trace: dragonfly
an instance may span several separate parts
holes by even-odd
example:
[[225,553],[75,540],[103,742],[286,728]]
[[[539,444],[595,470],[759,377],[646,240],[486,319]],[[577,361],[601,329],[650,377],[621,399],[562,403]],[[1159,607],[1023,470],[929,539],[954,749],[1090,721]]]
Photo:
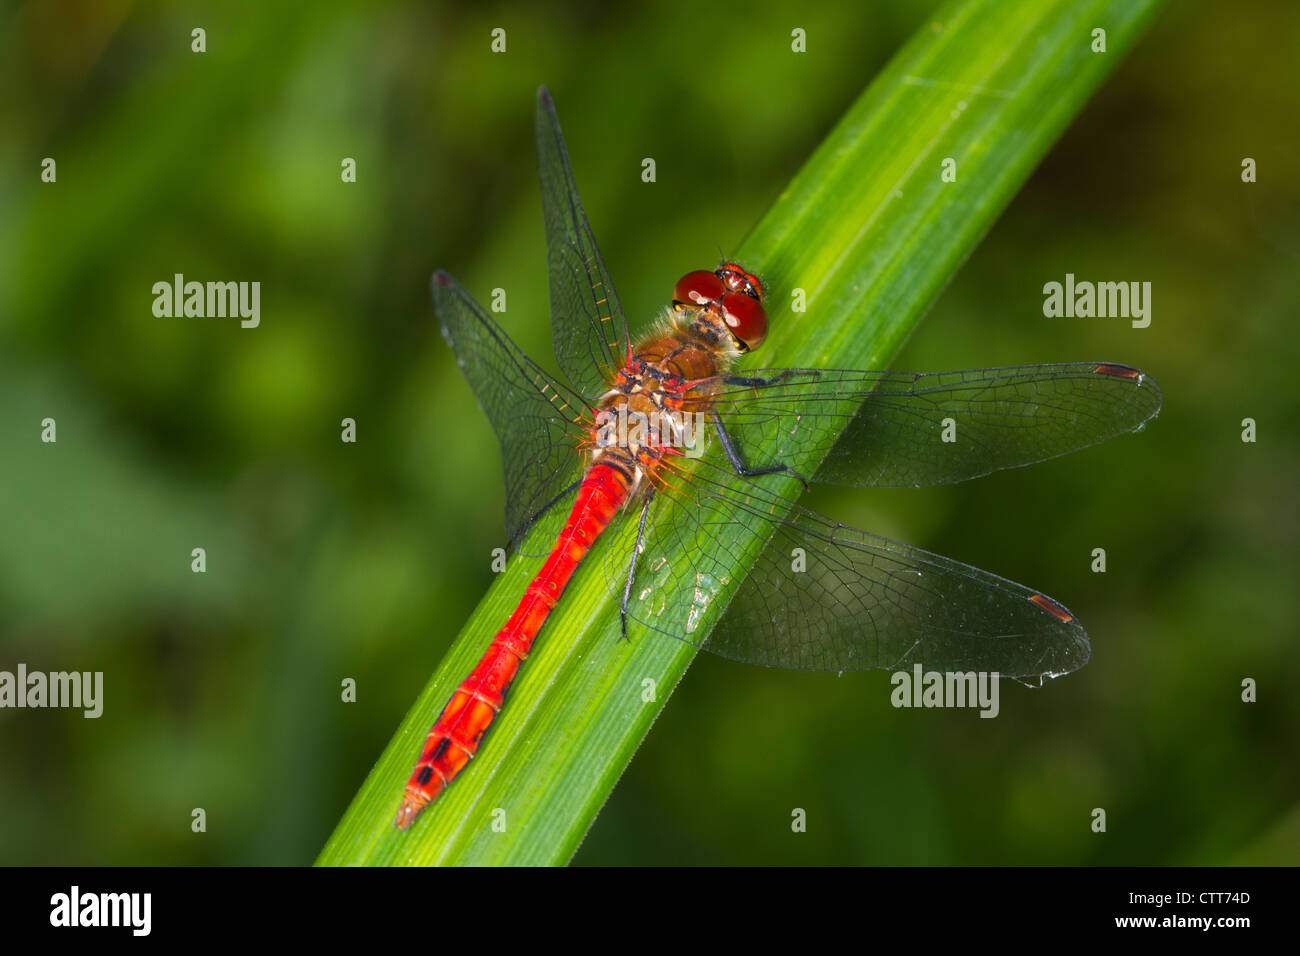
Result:
[[1084,666],[1091,654],[1088,634],[1071,611],[1048,595],[962,563],[847,526],[797,504],[810,481],[854,486],[917,487],[957,482],[1060,456],[1142,428],[1161,408],[1157,381],[1138,369],[1108,361],[932,373],[785,368],[738,371],[737,362],[761,346],[768,329],[765,283],[736,261],[687,273],[675,285],[671,302],[645,335],[635,340],[582,206],[552,98],[544,86],[537,95],[536,130],[548,260],[552,337],[561,378],[531,360],[456,280],[439,270],[430,284],[441,331],[500,442],[504,466],[507,532],[513,551],[546,559],[473,671],[452,693],[428,735],[403,794],[395,826],[405,830],[471,761],[503,705],[506,694],[566,586],[607,528],[623,515],[637,523],[633,548],[606,547],[600,560],[608,587],[619,597],[622,635],[632,623],[730,659],[764,666],[842,672],[878,668],[993,673],[1034,685]]

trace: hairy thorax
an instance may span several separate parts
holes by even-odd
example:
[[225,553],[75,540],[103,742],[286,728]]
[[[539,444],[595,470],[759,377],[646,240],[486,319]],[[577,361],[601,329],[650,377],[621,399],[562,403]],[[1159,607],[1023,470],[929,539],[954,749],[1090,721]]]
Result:
[[671,312],[663,326],[634,347],[631,360],[621,369],[598,407],[594,460],[614,465],[638,482],[647,474],[653,475],[663,458],[669,455],[695,456],[704,439],[704,427],[709,411],[709,395],[739,353],[713,323],[697,319],[679,326]]

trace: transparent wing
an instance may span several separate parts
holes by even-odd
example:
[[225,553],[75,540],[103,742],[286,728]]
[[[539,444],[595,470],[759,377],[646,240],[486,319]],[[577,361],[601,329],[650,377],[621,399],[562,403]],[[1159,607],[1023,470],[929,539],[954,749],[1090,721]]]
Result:
[[[910,668],[919,662],[926,671],[995,671],[1033,685],[1086,664],[1091,650],[1085,630],[1065,607],[1040,593],[979,569],[840,524],[764,491],[754,482],[736,477],[726,466],[704,458],[692,474],[672,462],[662,473],[629,601],[629,614],[633,620],[727,658],[765,666],[832,671]],[[612,547],[604,559],[610,585],[622,589],[631,555]],[[757,562],[734,590],[729,587],[753,549],[761,549]],[[719,612],[714,602],[731,599],[712,631],[707,627]]]
[[458,363],[488,418],[500,443],[505,474],[506,528],[512,546],[517,548],[524,533],[544,516],[563,518],[566,492],[581,476],[580,446],[589,438],[592,413],[586,402],[531,361],[454,278],[440,270],[433,275],[432,294],[444,337],[456,354]]
[[589,399],[597,399],[630,356],[630,344],[624,315],[614,286],[583,211],[558,120],[549,92],[543,87],[539,90],[536,124],[541,190],[548,254],[552,334],[557,363],[573,388]]
[[763,449],[773,460],[797,468],[814,468],[813,481],[858,486],[925,486],[957,482],[1059,456],[1141,427],[1159,412],[1163,395],[1155,379],[1129,366],[1096,362],[1015,367],[925,374],[804,369],[774,369],[721,378],[710,401],[742,449]]

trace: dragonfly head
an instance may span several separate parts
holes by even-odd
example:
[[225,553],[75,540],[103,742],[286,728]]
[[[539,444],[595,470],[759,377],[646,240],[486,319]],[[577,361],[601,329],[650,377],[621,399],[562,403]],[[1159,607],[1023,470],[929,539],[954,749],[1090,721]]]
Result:
[[759,347],[766,336],[768,326],[766,313],[761,303],[765,294],[764,287],[758,278],[735,263],[724,263],[714,272],[699,270],[691,272],[679,279],[674,292],[674,303],[703,308],[716,315],[730,332],[738,349],[746,351]]

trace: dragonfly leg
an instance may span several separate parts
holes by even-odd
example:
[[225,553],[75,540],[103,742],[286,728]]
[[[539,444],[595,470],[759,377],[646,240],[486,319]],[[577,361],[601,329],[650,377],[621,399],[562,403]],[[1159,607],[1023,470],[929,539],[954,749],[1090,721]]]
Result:
[[654,487],[646,487],[645,498],[638,526],[637,538],[635,543],[620,607],[620,621],[623,640],[628,640],[627,619],[627,610],[639,555],[642,549],[646,523],[649,509],[654,495]]
[[729,463],[738,475],[745,477],[754,477],[777,473],[785,473],[801,481],[804,491],[808,490],[808,481],[798,472],[789,466],[780,463],[754,468],[747,466],[732,437],[725,427],[719,414],[715,411],[710,413],[712,421]]

